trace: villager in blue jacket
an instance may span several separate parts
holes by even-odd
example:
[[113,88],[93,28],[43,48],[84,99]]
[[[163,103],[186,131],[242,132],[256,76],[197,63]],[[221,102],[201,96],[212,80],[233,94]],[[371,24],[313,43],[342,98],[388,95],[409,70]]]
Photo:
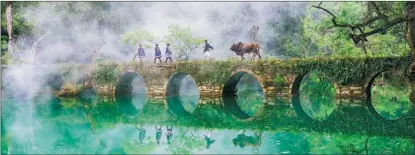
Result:
[[156,59],[159,59],[159,63],[161,63],[161,59],[162,55],[161,57],[161,51],[158,45],[159,44],[155,44],[156,48],[155,46],[155,54],[154,63],[156,63]]
[[170,46],[170,45],[168,42],[167,45],[165,53],[166,59],[165,63],[167,63],[167,60],[170,60],[170,63],[172,63],[172,57],[171,59],[172,55],[172,52]]
[[214,48],[209,44],[207,40],[205,40],[205,44],[203,53],[205,57],[205,61],[207,57],[210,57],[210,50],[214,50]]
[[143,49],[141,44],[140,44],[138,49],[138,53],[134,56],[133,60],[133,62],[138,54],[140,61],[141,63],[142,61],[142,60],[145,56],[144,47]]

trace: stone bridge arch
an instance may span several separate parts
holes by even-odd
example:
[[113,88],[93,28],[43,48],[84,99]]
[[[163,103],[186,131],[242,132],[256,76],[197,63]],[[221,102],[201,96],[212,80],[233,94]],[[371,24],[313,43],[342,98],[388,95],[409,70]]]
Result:
[[296,76],[293,82],[291,89],[291,103],[296,114],[301,118],[305,120],[310,122],[314,122],[320,124],[325,121],[332,116],[332,113],[335,112],[338,107],[337,105],[339,104],[337,98],[342,94],[338,93],[339,91],[339,87],[336,81],[330,80],[331,84],[333,84],[334,87],[336,91],[335,94],[336,98],[334,101],[334,105],[336,106],[333,112],[329,114],[328,115],[327,117],[322,120],[316,119],[306,113],[303,106],[301,102],[302,102],[300,98],[300,90],[304,77],[309,74],[314,72],[316,70],[309,70],[305,72]]
[[[165,102],[166,107],[167,105],[167,109],[177,116],[188,116],[196,110],[200,99],[200,91],[196,81],[193,76],[186,72],[176,72],[171,75],[167,81],[167,82],[164,87],[165,92],[164,95],[166,99]],[[194,82],[197,93],[189,95],[184,95],[180,94],[180,90],[182,87],[182,81],[188,76],[192,82]],[[188,102],[184,103],[181,98],[181,97],[188,97],[188,98],[184,100]],[[184,104],[190,104],[190,106],[184,106]]]
[[[414,85],[411,81],[410,77],[404,71],[392,69],[387,69],[389,70],[383,70],[376,72],[374,72],[367,82],[366,87],[365,93],[366,95],[366,102],[369,113],[373,116],[379,121],[387,123],[394,123],[402,121],[400,120],[405,120],[407,117],[413,115],[411,114],[415,112],[414,106],[415,108],[414,98],[415,92]],[[410,108],[408,112],[399,118],[395,119],[387,119],[382,116],[375,108],[372,96],[372,89],[375,84],[375,80],[385,72],[390,72],[395,73],[399,76],[405,77],[407,81],[409,86],[408,86],[411,91],[410,95],[406,97],[408,97],[410,101]],[[383,84],[383,80],[381,84],[382,86]]]
[[[293,83],[292,81],[291,94],[293,97],[298,96],[300,95],[300,91],[301,83],[305,76],[311,72],[315,71],[313,70],[309,70],[305,72],[305,73],[297,75],[298,76],[295,76]],[[336,95],[337,97],[341,95],[340,91],[338,90],[340,89],[339,84],[335,81],[331,80],[331,81],[334,86],[336,90]]]
[[[259,76],[250,70],[246,69],[235,69],[231,74],[229,78],[226,83],[225,83],[223,88],[222,93],[223,106],[234,116],[238,118],[239,119],[244,120],[246,121],[255,119],[255,118],[261,114],[264,107],[265,99],[265,95],[266,89],[264,86],[264,80]],[[243,76],[247,75],[248,74],[254,77],[259,84],[260,85],[263,99],[262,107],[259,111],[258,110],[254,116],[250,116],[244,112],[242,110],[238,104],[236,99],[237,95],[236,96],[237,90],[237,85]]]

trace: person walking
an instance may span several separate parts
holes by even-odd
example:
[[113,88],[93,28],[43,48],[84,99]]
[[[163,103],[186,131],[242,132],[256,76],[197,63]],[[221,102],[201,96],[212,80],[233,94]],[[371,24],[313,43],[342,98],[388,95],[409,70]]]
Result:
[[161,51],[158,45],[159,44],[155,44],[155,54],[154,63],[156,63],[156,60],[159,59],[159,63],[161,63],[161,59],[162,55],[161,57]]
[[250,33],[250,41],[253,42],[257,43],[258,41],[257,35],[258,35],[259,26],[255,26],[255,24],[252,29],[251,29],[249,33]]
[[143,58],[145,57],[144,47],[143,49],[141,44],[139,44],[138,53],[134,56],[133,60],[133,62],[138,54],[140,61],[141,64]]
[[205,40],[205,44],[203,53],[205,57],[205,61],[209,56],[210,58],[210,50],[214,50],[214,48],[209,44],[207,40]]
[[167,45],[165,53],[166,58],[165,63],[167,63],[167,60],[170,60],[170,63],[172,63],[172,57],[171,59],[172,55],[172,52],[170,46],[170,45],[168,42]]

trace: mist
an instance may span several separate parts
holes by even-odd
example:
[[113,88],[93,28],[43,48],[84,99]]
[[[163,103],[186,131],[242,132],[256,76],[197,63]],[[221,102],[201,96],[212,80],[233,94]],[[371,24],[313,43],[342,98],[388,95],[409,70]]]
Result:
[[[39,31],[39,36],[47,32],[51,33],[42,41],[35,58],[37,62],[48,63],[72,62],[90,63],[93,48],[102,40],[108,41],[100,50],[99,56],[118,61],[130,61],[136,53],[136,47],[122,44],[120,39],[122,34],[134,28],[143,28],[157,36],[157,39],[163,54],[165,50],[165,37],[168,33],[168,26],[174,24],[178,24],[179,26],[190,27],[193,32],[194,36],[207,38],[210,43],[215,49],[211,55],[216,60],[225,60],[236,55],[229,49],[232,44],[240,41],[245,42],[249,42],[248,30],[254,25],[260,26],[258,37],[263,45],[269,40],[269,35],[275,34],[269,23],[270,20],[277,21],[280,17],[275,13],[277,9],[285,9],[289,8],[296,11],[304,11],[294,8],[304,3],[270,2],[111,2],[105,3],[104,12],[99,17],[96,13],[87,11],[90,9],[94,10],[96,2],[42,2],[34,7],[29,7],[24,10],[24,15],[26,20],[36,22],[36,27]],[[202,46],[195,50],[191,56],[191,60],[196,59],[203,59]],[[146,59],[153,60],[154,51],[153,47],[145,50],[146,54]],[[63,13],[62,9],[68,9],[68,5],[78,10],[70,15]],[[27,57],[30,50],[30,48],[23,53],[22,57]],[[177,51],[173,49],[173,59]],[[103,23],[102,20],[112,22],[112,23]],[[97,16],[92,19],[91,16]]]
[[[56,68],[58,63],[91,63],[93,48],[103,40],[107,42],[100,50],[97,56],[116,61],[131,61],[137,52],[136,47],[121,43],[122,34],[136,28],[142,28],[155,34],[161,50],[164,54],[166,45],[164,41],[170,25],[175,24],[191,28],[194,36],[207,38],[209,42],[215,49],[210,55],[216,60],[226,60],[233,57],[240,58],[229,49],[232,43],[249,41],[248,31],[253,25],[260,26],[258,37],[262,47],[261,54],[266,57],[268,49],[264,46],[276,32],[270,25],[270,20],[277,22],[280,18],[275,10],[288,8],[296,10],[297,6],[306,3],[268,2],[106,2],[39,2],[39,5],[23,8],[24,19],[33,23],[36,30],[35,36],[25,35],[18,36],[14,41],[18,44],[22,44],[23,49],[13,56],[27,63],[31,59],[32,45],[39,37],[48,34],[39,44],[35,54],[33,64],[11,67],[2,73],[2,93],[20,100],[24,103],[16,111],[15,120],[8,131],[17,136],[17,141],[27,141],[27,137],[33,136],[33,130],[40,129],[40,124],[32,125],[39,119],[32,115],[34,103],[30,98],[46,87],[41,86],[47,80],[47,76],[41,76],[34,80],[34,74],[40,75],[56,71],[56,69],[38,68],[31,65],[44,65]],[[202,45],[191,54],[191,60],[204,59]],[[145,50],[147,63],[152,63],[154,52],[153,47]],[[105,4],[103,12],[94,12],[96,8],[95,4],[100,5]],[[190,87],[195,81],[187,82],[186,87]],[[173,49],[173,61],[175,61],[176,49]],[[34,126],[28,131],[22,129],[28,126]],[[58,139],[50,139],[50,145]],[[64,12],[75,8],[75,12]]]

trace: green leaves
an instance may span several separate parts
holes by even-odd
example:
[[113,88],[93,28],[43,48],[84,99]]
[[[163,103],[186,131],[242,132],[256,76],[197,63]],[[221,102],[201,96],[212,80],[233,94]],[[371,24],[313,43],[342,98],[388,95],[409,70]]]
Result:
[[[331,55],[335,56],[350,57],[377,56],[406,56],[409,52],[409,48],[404,38],[404,29],[399,27],[399,25],[392,28],[385,33],[387,34],[378,34],[372,35],[367,38],[369,41],[364,43],[366,45],[360,44],[355,45],[349,36],[349,33],[360,34],[359,30],[356,29],[352,31],[350,28],[342,27],[335,27],[332,21],[332,16],[323,11],[310,6],[307,14],[303,19],[303,25],[307,30],[304,31],[304,36],[311,39],[318,47],[317,51],[330,51]],[[336,16],[336,22],[339,24],[355,24],[362,23],[372,17],[375,11],[373,10],[368,10],[369,2],[343,2],[333,3],[327,2],[329,3],[323,3],[323,7],[326,8]],[[390,3],[386,3],[378,4],[383,13],[388,15],[391,19],[402,16],[403,8],[401,2],[392,2]],[[361,29],[365,32],[368,32],[386,23],[379,21],[377,21]],[[366,56],[362,47],[366,46],[367,55]],[[396,10],[390,9],[384,9],[389,7],[392,8],[396,8]]]
[[178,51],[176,58],[179,60],[189,60],[190,58],[191,53],[197,48],[204,42],[205,38],[193,36],[191,29],[188,27],[182,27],[178,25],[170,25],[168,29],[168,34],[166,37],[166,41],[171,44],[172,47]]
[[143,44],[143,46],[147,48],[152,47],[152,45],[148,43],[154,41],[156,38],[154,34],[150,32],[140,28],[136,28],[132,30],[123,34],[122,38],[122,42],[125,44],[133,46],[139,43]]

